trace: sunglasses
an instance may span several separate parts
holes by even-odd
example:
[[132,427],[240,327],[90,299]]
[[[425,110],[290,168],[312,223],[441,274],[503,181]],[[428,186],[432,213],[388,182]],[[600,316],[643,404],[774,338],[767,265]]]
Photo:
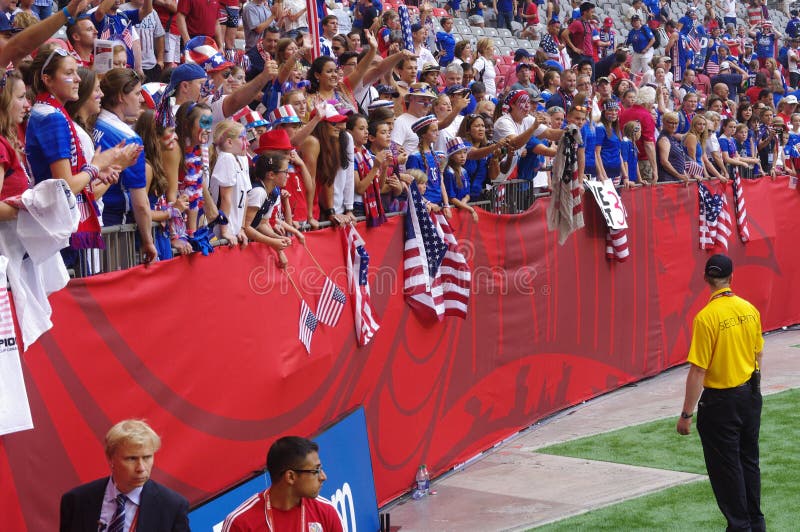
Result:
[[44,73],[55,55],[58,55],[62,57],[66,57],[69,55],[66,49],[59,47],[55,47],[51,52],[44,63],[43,68],[42,66],[41,72]]

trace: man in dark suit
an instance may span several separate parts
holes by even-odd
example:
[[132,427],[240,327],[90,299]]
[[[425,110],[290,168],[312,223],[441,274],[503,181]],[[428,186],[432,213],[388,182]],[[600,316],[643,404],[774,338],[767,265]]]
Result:
[[91,532],[103,530],[109,532],[134,532],[189,531],[188,514],[188,502],[183,496],[149,479],[153,464],[155,452],[160,448],[160,438],[145,422],[138,420],[125,420],[113,426],[105,436],[105,450],[112,475],[74,488],[62,496],[60,511],[60,531],[65,532]]

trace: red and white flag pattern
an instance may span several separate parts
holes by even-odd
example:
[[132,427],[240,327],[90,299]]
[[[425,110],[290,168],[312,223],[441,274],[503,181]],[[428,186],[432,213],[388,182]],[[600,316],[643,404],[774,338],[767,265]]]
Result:
[[698,182],[699,220],[699,245],[701,249],[708,250],[713,249],[718,245],[727,251],[728,247],[728,239],[732,232],[732,220],[729,214],[724,185]]
[[317,0],[306,0],[306,11],[308,22],[308,26],[311,43],[311,55],[312,61],[321,55],[320,38],[320,27],[317,9]]
[[738,232],[741,242],[745,243],[750,240],[749,226],[748,222],[744,195],[739,171],[737,167],[734,171],[734,178],[732,182],[734,204],[734,208]]
[[458,249],[458,244],[452,229],[444,215],[438,213],[431,215],[423,204],[416,183],[412,183],[409,188],[411,192],[405,222],[404,273],[404,291],[407,301],[420,317],[442,320],[444,316],[457,316],[465,320],[469,301],[471,281],[471,272],[464,256]]
[[369,255],[365,247],[365,242],[353,225],[346,225],[343,231],[343,235],[345,242],[345,252],[347,263],[348,289],[354,301],[354,320],[358,344],[362,347],[368,343],[380,327],[377,316],[371,306],[368,278]]
[[629,256],[629,249],[626,229],[614,229],[608,228],[608,231],[606,235],[606,256],[608,260],[615,260],[618,262],[625,262]]
[[346,298],[344,293],[327,275],[319,301],[318,300],[316,315],[320,323],[333,327],[337,324],[346,302]]
[[299,324],[299,338],[305,347],[309,355],[311,354],[311,344],[313,337],[313,335],[318,325],[318,321],[316,317],[303,299],[301,302]]

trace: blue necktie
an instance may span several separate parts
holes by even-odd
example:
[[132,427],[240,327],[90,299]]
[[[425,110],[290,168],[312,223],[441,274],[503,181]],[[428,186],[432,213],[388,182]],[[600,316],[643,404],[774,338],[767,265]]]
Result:
[[117,508],[108,526],[107,531],[110,532],[123,532],[125,521],[125,508],[128,498],[123,494],[119,494],[116,498],[117,504]]

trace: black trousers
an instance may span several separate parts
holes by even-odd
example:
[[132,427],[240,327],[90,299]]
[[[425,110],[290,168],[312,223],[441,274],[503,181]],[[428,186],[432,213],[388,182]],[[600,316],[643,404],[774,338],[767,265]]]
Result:
[[736,388],[720,390],[705,389],[699,401],[697,416],[697,429],[701,439],[707,470],[713,491],[719,507],[726,519],[728,531],[766,531],[764,516],[760,508],[759,434],[762,399],[759,387],[748,383]]

